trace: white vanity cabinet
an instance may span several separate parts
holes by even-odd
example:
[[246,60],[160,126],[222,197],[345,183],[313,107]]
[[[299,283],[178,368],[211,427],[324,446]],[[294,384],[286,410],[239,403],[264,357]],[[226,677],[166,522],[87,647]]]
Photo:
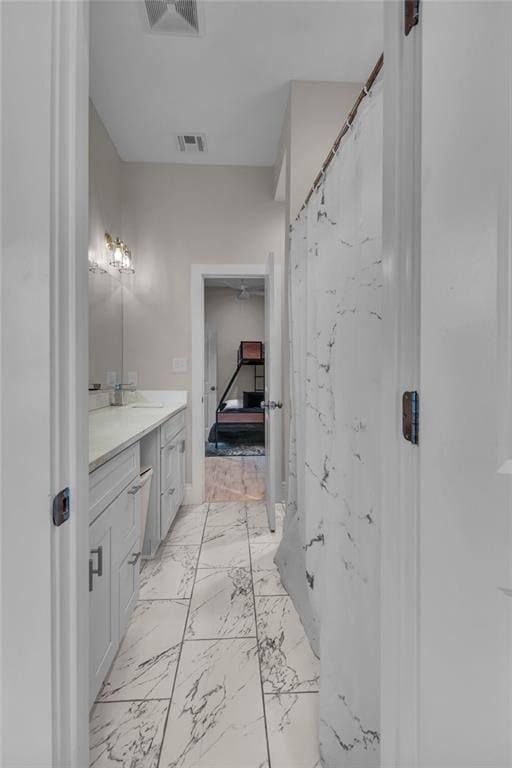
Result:
[[90,704],[92,704],[110,667],[138,596],[139,587],[140,547],[139,469],[140,465],[138,442],[90,474],[89,583],[90,611]]
[[90,548],[89,559],[89,662],[90,676],[89,689],[91,706],[116,652],[117,644],[116,617],[113,608],[114,597],[113,588],[115,582],[113,578],[111,558],[112,523],[110,515],[102,515],[90,528],[89,544]]
[[184,500],[185,488],[186,445],[185,438],[185,411],[181,411],[161,425],[159,429],[144,438],[141,442],[141,464],[152,466],[154,470],[153,484],[151,492],[143,553],[145,557],[153,557],[161,541],[165,538],[176,515]]
[[[89,534],[90,668],[90,706],[94,702],[117,652],[139,594],[141,551],[141,465],[153,467],[144,549],[145,556],[152,557],[168,531],[184,499],[185,487],[185,414],[186,396],[179,396],[183,406],[169,408],[167,418],[161,410],[164,406],[140,408],[104,408],[90,414]],[[155,393],[165,402],[167,393]]]

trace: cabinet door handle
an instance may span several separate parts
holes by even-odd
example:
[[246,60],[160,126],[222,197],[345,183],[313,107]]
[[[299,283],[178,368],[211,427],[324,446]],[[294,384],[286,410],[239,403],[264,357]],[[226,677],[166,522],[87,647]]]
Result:
[[92,568],[92,574],[96,574],[100,578],[103,574],[103,546],[100,545],[98,548],[90,550],[90,554],[97,555],[97,569]]
[[140,483],[133,486],[132,487],[128,492],[129,495],[135,495],[140,491],[143,486],[144,485]]
[[175,492],[176,489],[174,488],[172,488],[167,491],[168,495],[171,495],[172,496]]
[[136,553],[132,553],[134,557],[135,558],[127,563],[130,565],[135,565],[139,559],[141,555],[141,553],[140,551]]
[[181,453],[185,453],[185,440],[182,440],[180,444],[180,449]]
[[93,561],[91,557],[89,560],[89,592],[93,592]]

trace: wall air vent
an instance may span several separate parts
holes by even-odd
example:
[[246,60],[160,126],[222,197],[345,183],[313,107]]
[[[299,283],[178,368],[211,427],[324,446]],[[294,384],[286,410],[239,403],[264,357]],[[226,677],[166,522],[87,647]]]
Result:
[[178,149],[182,152],[187,153],[202,153],[206,152],[206,138],[204,134],[179,134],[177,138]]
[[147,14],[148,21],[151,31],[170,35],[174,34],[179,35],[199,36],[201,34],[197,0],[144,0]]

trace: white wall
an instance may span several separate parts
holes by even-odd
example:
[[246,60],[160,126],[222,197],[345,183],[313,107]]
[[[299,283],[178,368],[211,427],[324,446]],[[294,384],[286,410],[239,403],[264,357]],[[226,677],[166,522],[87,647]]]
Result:
[[115,372],[121,382],[122,364],[122,339],[123,335],[122,286],[119,273],[108,266],[108,254],[105,248],[105,233],[109,232],[114,237],[122,237],[121,226],[121,160],[93,104],[89,102],[89,243],[89,257],[100,263],[107,273],[89,273],[89,382],[98,382],[105,386],[107,370]]
[[[136,274],[125,283],[124,370],[137,372],[139,387],[146,389],[168,389],[191,390],[191,345],[190,266],[195,263],[264,263],[270,250],[282,261],[284,249],[284,206],[272,199],[272,168],[173,165],[137,163],[122,163],[122,190],[123,232],[134,253]],[[188,373],[173,373],[172,361],[174,357],[187,358]]]
[[[239,344],[241,340],[264,341],[264,296],[251,296],[250,300],[237,301],[237,291],[227,288],[206,287],[205,292],[205,323],[216,333],[217,359],[217,398],[220,399],[236,367]],[[251,392],[254,388],[254,366],[242,367],[229,394],[230,398],[242,398],[244,390]],[[257,384],[264,384],[260,379]],[[263,372],[258,368],[258,373]]]
[[[272,250],[281,262],[284,257],[285,231],[284,205],[273,200],[272,168],[233,166],[197,166],[122,162],[95,109],[91,104],[90,181],[90,255],[105,264],[104,232],[120,236],[131,246],[137,274],[123,278],[123,372],[136,372],[139,388],[191,390],[191,337],[190,266],[195,263],[264,263]],[[115,274],[107,287],[108,277],[95,275],[90,284],[97,291],[91,292],[91,303],[96,306],[91,315],[91,379],[104,382],[105,370],[117,370],[110,362],[119,342],[118,311]],[[187,373],[174,373],[171,360],[177,357],[187,359]],[[103,290],[96,287],[103,277]]]
[[282,131],[277,159],[274,169],[274,184],[277,184],[283,159],[286,158],[287,174],[286,195],[288,212],[292,220],[296,217],[310,188],[357,98],[362,86],[360,83],[291,81],[287,109]]
[[[512,602],[497,587],[512,586],[509,478],[498,477],[497,428],[499,417],[496,338],[497,254],[497,189],[504,148],[501,133],[505,87],[505,41],[510,44],[510,20],[505,20],[504,7],[495,2],[453,3],[426,3],[422,5],[423,63],[422,113],[421,372],[419,593],[419,765],[427,767],[502,768],[512,763],[511,716]],[[476,95],[486,95],[484,108]]]

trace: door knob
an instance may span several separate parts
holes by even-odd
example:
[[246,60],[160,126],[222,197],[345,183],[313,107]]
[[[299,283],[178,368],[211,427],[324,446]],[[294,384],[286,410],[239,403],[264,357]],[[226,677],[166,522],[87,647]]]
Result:
[[210,391],[214,392],[215,390],[216,392],[216,387],[214,386],[210,386]]
[[281,401],[277,401],[271,400],[267,402],[263,400],[260,404],[260,407],[269,410],[280,409],[284,406],[283,405]]

